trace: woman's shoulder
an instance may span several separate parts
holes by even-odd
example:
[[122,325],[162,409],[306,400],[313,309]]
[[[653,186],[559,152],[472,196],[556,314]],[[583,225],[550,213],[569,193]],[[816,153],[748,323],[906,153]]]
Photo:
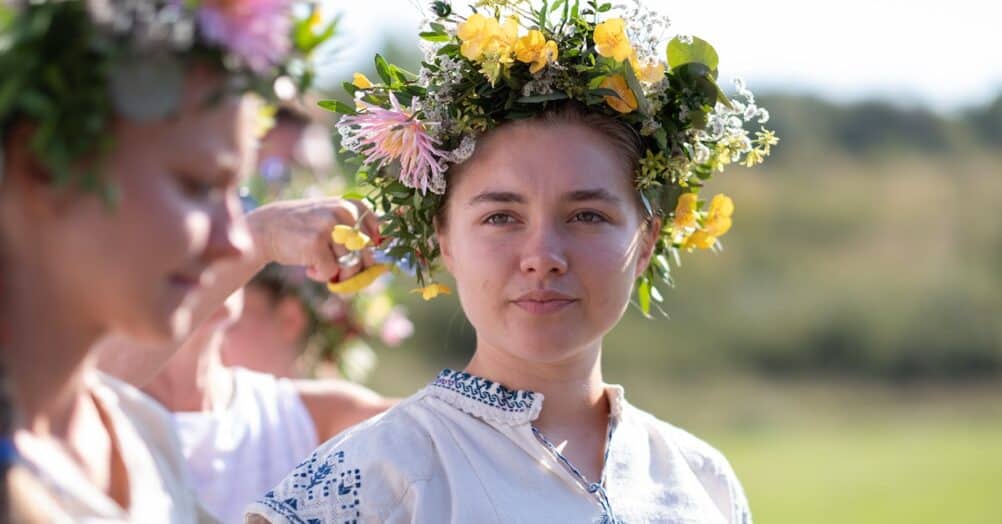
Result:
[[433,423],[419,393],[402,401],[385,412],[350,428],[324,443],[305,459],[276,486],[246,509],[249,514],[258,514],[273,522],[298,522],[316,518],[323,522],[364,521],[378,520],[396,508],[413,485],[434,477],[437,462],[428,424]]
[[651,440],[678,452],[684,459],[690,469],[710,496],[725,515],[730,514],[729,523],[749,524],[751,520],[748,504],[742,485],[728,460],[722,452],[712,445],[688,431],[672,424],[629,404],[624,411],[624,416],[631,418],[647,431]]

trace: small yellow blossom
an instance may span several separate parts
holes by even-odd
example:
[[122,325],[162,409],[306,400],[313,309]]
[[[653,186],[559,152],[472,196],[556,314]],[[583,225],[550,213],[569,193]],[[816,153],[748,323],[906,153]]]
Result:
[[655,61],[648,63],[641,63],[635,50],[631,54],[629,58],[632,69],[639,80],[648,83],[656,83],[663,79],[665,74],[665,64],[659,61]]
[[364,74],[356,72],[353,76],[353,85],[360,89],[369,89],[373,87],[373,85],[371,82]]
[[342,294],[355,293],[367,287],[371,284],[379,277],[391,269],[389,264],[377,264],[367,268],[361,272],[342,282],[329,282],[327,285],[329,292]]
[[604,57],[610,57],[620,62],[629,58],[633,51],[632,47],[625,32],[625,21],[621,18],[612,18],[596,25],[593,36],[597,52]]
[[610,89],[616,92],[618,96],[605,96],[604,99],[610,107],[621,113],[629,113],[637,109],[638,105],[637,100],[633,92],[622,75],[613,75],[605,78],[600,85],[601,88]]
[[538,30],[530,30],[528,34],[518,39],[513,48],[516,57],[520,62],[531,64],[530,69],[530,73],[535,74],[547,65],[556,62],[558,55],[557,43],[551,40],[547,41],[542,33]]
[[743,161],[743,165],[747,167],[753,167],[763,162],[765,157],[765,150],[763,149],[756,148],[749,150]]
[[771,152],[771,147],[778,144],[779,139],[774,132],[763,127],[760,131],[756,132],[756,142],[762,147],[764,155],[769,155]]
[[673,224],[676,228],[681,229],[693,227],[697,225],[697,207],[698,195],[695,193],[685,193],[680,196],[674,213]]
[[357,251],[362,249],[369,244],[370,240],[369,236],[356,229],[346,225],[336,225],[331,235],[333,241],[338,244],[343,245],[351,251]]
[[423,299],[426,301],[432,300],[441,294],[451,294],[451,290],[447,285],[436,283],[434,283],[422,288],[418,288],[411,290],[411,293],[421,293]]
[[322,11],[318,5],[314,4],[309,18],[307,24],[310,30],[316,32],[320,26],[323,20]]

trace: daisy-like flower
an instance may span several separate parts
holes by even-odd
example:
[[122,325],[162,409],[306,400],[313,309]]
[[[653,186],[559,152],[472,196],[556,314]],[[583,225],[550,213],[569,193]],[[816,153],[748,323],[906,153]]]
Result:
[[289,36],[291,32],[291,0],[204,0],[199,8],[198,13],[199,26],[208,41],[218,44],[240,58],[249,68],[258,73],[262,73],[282,59],[291,50],[291,42]]
[[429,189],[434,193],[443,194],[445,187],[445,153],[434,146],[436,142],[428,133],[424,124],[403,109],[394,95],[390,93],[389,97],[392,108],[388,109],[362,102],[363,110],[356,114],[343,117],[337,127],[344,140],[345,147],[365,156],[367,164],[377,163],[380,168],[398,159],[401,167],[399,180],[407,186],[426,193]]

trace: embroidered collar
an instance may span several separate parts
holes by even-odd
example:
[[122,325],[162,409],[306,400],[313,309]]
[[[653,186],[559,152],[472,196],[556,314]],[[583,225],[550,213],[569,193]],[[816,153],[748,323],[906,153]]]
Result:
[[[426,390],[428,394],[440,399],[461,410],[486,421],[512,425],[532,423],[538,416],[541,410],[544,397],[541,393],[532,391],[511,389],[497,382],[465,372],[447,369],[441,371],[435,380],[430,383]],[[610,416],[617,420],[621,417],[624,402],[623,387],[616,385],[607,385],[606,392],[610,405]]]

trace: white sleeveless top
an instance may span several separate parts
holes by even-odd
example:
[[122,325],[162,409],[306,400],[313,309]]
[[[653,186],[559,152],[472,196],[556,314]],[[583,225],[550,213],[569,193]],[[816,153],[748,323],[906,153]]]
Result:
[[179,444],[172,429],[170,415],[160,404],[137,389],[110,376],[95,372],[84,377],[90,392],[110,419],[110,429],[117,442],[127,472],[129,484],[129,508],[124,508],[91,482],[76,463],[64,453],[23,433],[18,435],[16,442],[22,465],[36,478],[50,504],[36,509],[38,513],[45,516],[46,522],[60,523],[108,524],[112,523],[187,524],[198,522],[213,522],[199,505],[188,486]]
[[311,453],[318,444],[314,423],[293,383],[289,380],[240,368],[233,368],[234,384],[232,400],[226,409],[214,412],[174,412],[174,418],[193,487],[208,511],[225,524],[243,522],[243,508],[277,483]]
[[751,524],[751,515],[742,487],[724,456],[702,440],[627,403],[620,386],[608,385],[605,390],[611,409],[603,478],[587,480],[532,424],[542,408],[543,396],[537,392],[513,390],[495,382],[463,372],[445,370],[428,386],[385,413],[349,429],[324,444],[288,476],[249,507],[248,513],[260,515],[275,524],[444,524],[561,523],[646,524]]

